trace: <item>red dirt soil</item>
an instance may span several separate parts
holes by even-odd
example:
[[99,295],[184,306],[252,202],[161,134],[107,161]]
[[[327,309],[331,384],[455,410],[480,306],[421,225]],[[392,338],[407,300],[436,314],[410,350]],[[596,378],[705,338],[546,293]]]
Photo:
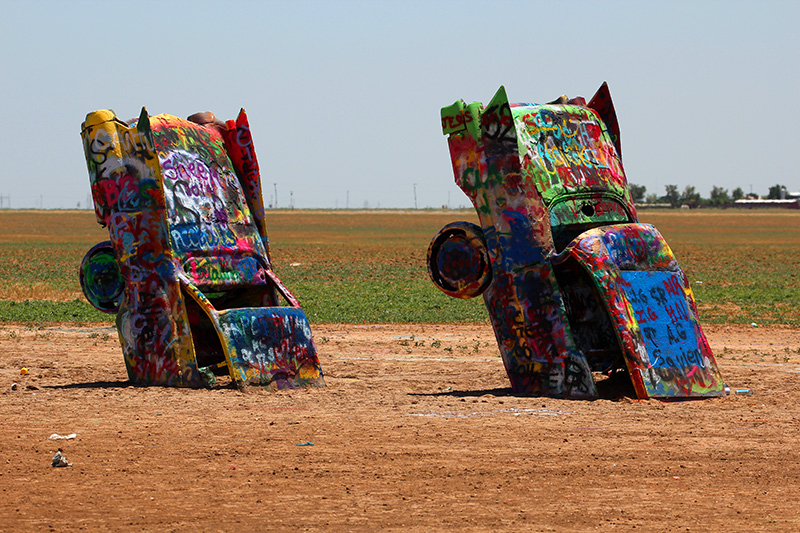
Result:
[[[327,388],[272,392],[256,389],[243,393],[228,387],[206,390],[129,387],[115,329],[56,326],[40,329],[0,326],[0,530],[351,530],[698,531],[800,531],[800,329],[709,327],[705,329],[727,383],[733,388],[750,388],[753,394],[684,402],[638,401],[625,397],[586,402],[512,396],[489,325],[317,325],[314,331]],[[50,459],[59,447],[72,467],[52,468]],[[72,440],[49,440],[53,433],[78,435]]]

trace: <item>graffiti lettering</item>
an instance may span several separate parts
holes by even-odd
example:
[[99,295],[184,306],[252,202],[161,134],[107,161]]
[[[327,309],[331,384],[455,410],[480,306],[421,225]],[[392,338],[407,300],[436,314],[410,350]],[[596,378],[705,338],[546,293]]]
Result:
[[515,140],[515,135],[511,134],[514,130],[514,121],[510,109],[506,106],[498,106],[487,108],[481,118],[485,136],[489,139],[500,140],[500,139]]
[[540,107],[520,117],[520,126],[527,131],[530,142],[530,149],[535,161],[550,174],[549,186],[560,184],[568,189],[586,186],[606,186],[611,183],[616,188],[624,187],[624,179],[621,167],[611,150],[608,139],[603,137],[601,128],[596,122],[596,117],[573,112],[565,109],[556,110],[549,107]]
[[650,288],[649,293],[651,298],[652,298],[660,305],[666,307],[667,303],[667,295],[663,288],[658,286],[654,286]]
[[646,309],[635,309],[637,322],[640,324],[650,321],[658,320],[658,315],[654,312],[652,308],[648,306]]
[[451,115],[442,117],[442,125],[443,129],[456,129],[466,125],[467,123],[471,123],[473,120],[472,114],[466,111],[462,111],[454,115]]
[[680,300],[672,305],[665,305],[664,307],[673,324],[678,324],[689,320],[689,316],[686,309],[685,305],[681,305],[682,303]]
[[130,129],[125,132],[122,136],[122,146],[125,151],[129,153],[149,152],[153,152],[155,148],[146,134]]
[[664,286],[668,294],[675,296],[680,296],[682,292],[682,288],[679,281],[678,281],[677,277],[673,276],[664,281]]

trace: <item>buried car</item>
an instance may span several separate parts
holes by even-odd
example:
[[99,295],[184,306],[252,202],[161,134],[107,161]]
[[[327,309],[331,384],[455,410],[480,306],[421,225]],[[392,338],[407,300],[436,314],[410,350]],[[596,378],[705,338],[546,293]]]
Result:
[[198,113],[185,120],[169,115],[149,116],[143,107],[138,121],[121,122],[111,110],[101,110],[88,114],[81,130],[97,220],[109,229],[110,241],[94,246],[84,257],[80,271],[81,284],[88,301],[103,312],[114,313],[129,378],[134,384],[196,387],[215,383],[217,374],[227,373],[240,388],[253,384],[282,388],[324,384],[307,317],[297,301],[272,270],[264,213],[259,169],[244,109],[235,120],[220,122],[210,113]]
[[483,295],[509,379],[515,394],[591,399],[599,396],[593,373],[627,372],[638,398],[676,398],[724,395],[724,385],[713,355],[698,320],[696,304],[689,283],[666,241],[652,225],[639,223],[623,169],[618,122],[608,88],[605,82],[588,103],[582,98],[562,98],[548,104],[510,104],[502,86],[488,105],[459,101],[442,109],[442,129],[447,138],[457,185],[469,196],[476,210],[481,226],[461,221],[446,225],[433,239],[428,250],[428,271],[436,286],[451,297],[468,298]]

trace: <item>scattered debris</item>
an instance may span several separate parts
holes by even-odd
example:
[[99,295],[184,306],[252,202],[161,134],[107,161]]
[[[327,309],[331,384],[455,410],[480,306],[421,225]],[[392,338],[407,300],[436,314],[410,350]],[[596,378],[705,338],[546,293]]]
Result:
[[314,446],[314,443],[309,441],[308,442],[302,443],[297,444],[297,446]]
[[22,369],[21,367],[20,374],[23,375],[27,375],[29,373],[29,369],[25,367],[23,367]]
[[544,408],[508,408],[506,409],[497,409],[487,412],[471,412],[467,413],[427,411],[419,413],[410,413],[406,416],[423,417],[452,418],[466,418],[492,416],[499,414],[510,414],[514,416],[526,415],[539,416],[554,416],[569,415],[573,412],[560,410]]
[[735,390],[737,396],[738,395],[751,395],[753,394],[750,388],[739,388]]
[[12,383],[11,388],[12,391],[17,390],[18,386],[17,383]]
[[76,432],[68,435],[60,435],[56,433],[54,433],[48,438],[51,440],[56,440],[63,439],[68,440],[75,439],[77,436]]
[[72,466],[72,463],[69,463],[63,454],[62,450],[59,448],[55,455],[53,456],[52,461],[52,467],[67,467]]

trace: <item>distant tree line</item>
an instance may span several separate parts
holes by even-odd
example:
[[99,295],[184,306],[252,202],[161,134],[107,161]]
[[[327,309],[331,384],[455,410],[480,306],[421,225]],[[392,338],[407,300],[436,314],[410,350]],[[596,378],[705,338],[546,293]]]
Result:
[[[646,186],[631,183],[628,188],[635,203],[656,204],[669,204],[673,207],[679,207],[685,205],[691,208],[704,207],[721,207],[743,198],[748,197],[758,198],[758,195],[744,193],[741,187],[737,187],[731,192],[722,187],[716,186],[712,187],[709,198],[704,198],[696,191],[695,187],[690,185],[685,187],[681,194],[677,185],[665,185],[665,195],[659,196],[654,193],[646,194]],[[786,186],[777,184],[769,188],[767,199],[781,199],[781,191],[786,191]]]

